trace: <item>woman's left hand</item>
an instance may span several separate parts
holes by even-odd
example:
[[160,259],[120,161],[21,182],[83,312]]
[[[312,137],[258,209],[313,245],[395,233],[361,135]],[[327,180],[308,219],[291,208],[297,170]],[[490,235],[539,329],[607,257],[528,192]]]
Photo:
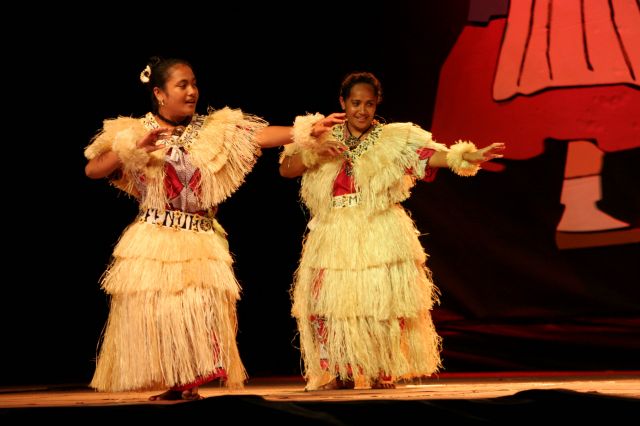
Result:
[[137,147],[144,150],[148,153],[164,148],[163,144],[158,142],[169,137],[171,133],[168,128],[161,127],[161,128],[152,129],[140,140],[136,144]]
[[473,152],[467,152],[463,154],[463,159],[470,163],[477,164],[481,163],[497,158],[502,158],[503,156],[502,152],[504,151],[506,147],[504,143],[500,142],[496,142],[489,145],[483,148],[477,150]]

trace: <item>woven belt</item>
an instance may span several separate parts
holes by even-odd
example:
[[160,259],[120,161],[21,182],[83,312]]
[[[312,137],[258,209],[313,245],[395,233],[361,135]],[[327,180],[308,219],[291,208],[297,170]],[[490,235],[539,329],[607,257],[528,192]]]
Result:
[[358,205],[360,201],[360,193],[353,193],[351,194],[347,194],[338,196],[334,196],[332,200],[332,207],[337,208],[353,207]]
[[168,210],[162,211],[152,208],[141,210],[137,217],[137,221],[176,229],[189,230],[199,232],[215,232],[215,220],[213,216],[207,217],[197,214],[184,212],[177,210]]

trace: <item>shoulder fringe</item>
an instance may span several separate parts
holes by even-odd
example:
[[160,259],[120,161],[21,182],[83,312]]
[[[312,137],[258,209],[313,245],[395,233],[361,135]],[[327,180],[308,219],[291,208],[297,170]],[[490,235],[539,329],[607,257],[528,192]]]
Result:
[[138,119],[130,117],[119,117],[114,119],[108,119],[103,121],[103,127],[101,131],[93,137],[90,144],[85,148],[84,153],[85,157],[90,160],[104,153],[113,149],[112,145],[117,134],[121,131],[138,127],[142,128]]
[[191,158],[194,164],[201,172],[201,203],[207,208],[217,205],[232,194],[242,184],[247,173],[251,170],[260,154],[260,149],[254,139],[255,132],[269,125],[266,121],[256,116],[245,114],[239,109],[226,108],[210,113],[198,135],[198,143],[194,144],[190,151]]
[[477,150],[476,145],[469,141],[458,140],[450,147],[446,158],[448,167],[455,173],[460,176],[474,176],[478,173],[480,166],[476,164],[473,164],[463,159],[463,154],[467,152],[473,152]]
[[[358,158],[354,169],[356,186],[362,197],[360,204],[369,211],[378,211],[407,198],[410,194],[410,189],[415,183],[415,178],[405,172],[409,169],[419,170],[420,160],[417,151],[421,148],[427,148],[439,151],[448,151],[447,146],[433,141],[431,133],[411,123],[395,123],[384,126],[380,134],[379,140]],[[334,180],[340,169],[341,161],[324,161],[321,167],[307,170],[303,177],[301,192],[302,198],[314,214],[331,211],[331,191]],[[360,182],[367,183],[362,186]]]
[[407,129],[409,132],[407,139],[408,144],[416,147],[416,149],[421,148],[428,148],[437,151],[448,151],[448,147],[444,144],[435,141],[431,132],[428,131],[413,123],[393,123],[386,126],[390,129]]
[[301,159],[304,166],[308,168],[312,168],[316,166],[319,162],[319,157],[317,153],[313,150],[310,150],[306,149],[308,150],[303,150],[301,154]]
[[300,191],[301,198],[309,209],[313,217],[329,213],[332,205],[332,191],[334,182],[342,166],[342,161],[339,159],[333,159],[322,163],[320,167],[308,168],[302,176]]
[[129,173],[141,170],[149,162],[150,156],[145,150],[138,147],[137,144],[138,139],[133,129],[129,128],[117,133],[113,141],[112,149],[119,157],[123,165],[124,172]]
[[[201,202],[204,208],[210,208],[220,203],[235,191],[244,181],[245,176],[252,168],[261,152],[254,140],[254,134],[269,124],[259,117],[245,114],[239,109],[226,108],[216,111],[210,111],[196,137],[198,141],[190,148],[190,155],[195,167],[200,168],[201,176],[200,186]],[[117,152],[124,164],[123,178],[113,182],[119,188],[131,194],[136,194],[132,174],[139,173],[144,174],[147,182],[147,193],[141,207],[164,209],[167,201],[164,189],[164,158],[165,150],[159,150],[150,154],[134,148],[137,140],[144,136],[145,129],[139,119],[127,117],[121,117],[111,120],[105,120],[103,129],[85,150],[86,158],[91,159],[109,150],[113,150]]]
[[[361,193],[366,206],[375,211],[386,208],[388,205],[403,201],[410,195],[410,190],[415,183],[415,178],[407,173],[407,169],[420,170],[420,159],[417,151],[421,148],[427,148],[439,151],[448,151],[446,145],[433,141],[431,133],[411,123],[394,123],[385,125],[381,133],[379,142],[362,155],[355,170],[356,184]],[[366,182],[366,185],[359,185],[359,182]]]
[[[85,149],[84,154],[87,159],[91,160],[108,151],[113,151],[117,153],[123,163],[123,173],[116,178],[111,180],[111,184],[130,195],[137,196],[138,194],[134,186],[132,173],[145,168],[145,172],[149,169],[150,163],[157,163],[157,159],[161,155],[158,151],[151,154],[135,148],[135,143],[144,136],[145,130],[138,118],[122,117],[104,120],[102,129]],[[149,175],[158,175],[157,171],[153,173],[145,173]],[[164,207],[164,198],[160,206]],[[163,169],[159,169],[160,175]]]

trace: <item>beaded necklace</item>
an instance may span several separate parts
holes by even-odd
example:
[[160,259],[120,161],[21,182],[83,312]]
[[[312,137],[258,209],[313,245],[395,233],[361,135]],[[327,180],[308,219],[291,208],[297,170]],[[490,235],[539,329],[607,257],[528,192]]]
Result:
[[346,128],[349,136],[346,138],[344,142],[349,149],[352,149],[359,145],[360,142],[363,137],[372,127],[374,123],[373,121],[372,121],[368,128],[364,131],[357,137],[353,136],[349,128],[349,126],[348,122],[344,124]]

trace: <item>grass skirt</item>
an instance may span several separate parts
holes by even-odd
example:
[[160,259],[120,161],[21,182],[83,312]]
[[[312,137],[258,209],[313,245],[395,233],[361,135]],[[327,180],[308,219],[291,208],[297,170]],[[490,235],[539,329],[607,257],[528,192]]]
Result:
[[227,386],[239,388],[247,377],[241,361],[236,342],[237,321],[236,304],[241,290],[232,270],[232,261],[224,235],[214,232],[196,232],[169,228],[147,223],[134,222],[123,234],[114,251],[114,260],[103,276],[102,287],[112,297],[108,321],[103,335],[95,373],[90,386],[101,391],[125,391],[162,389],[187,384],[212,374],[223,368],[227,371]]
[[[416,227],[401,207],[395,206],[372,215],[359,208],[334,209],[311,224],[292,291],[293,313],[297,320],[308,388],[313,389],[320,385],[327,372],[344,380],[352,379],[356,374],[370,383],[382,375],[393,376],[395,380],[429,376],[440,367],[440,338],[437,334],[429,312],[437,298],[437,290],[425,265],[426,256],[419,242]],[[318,318],[322,321],[322,331],[318,331]]]

